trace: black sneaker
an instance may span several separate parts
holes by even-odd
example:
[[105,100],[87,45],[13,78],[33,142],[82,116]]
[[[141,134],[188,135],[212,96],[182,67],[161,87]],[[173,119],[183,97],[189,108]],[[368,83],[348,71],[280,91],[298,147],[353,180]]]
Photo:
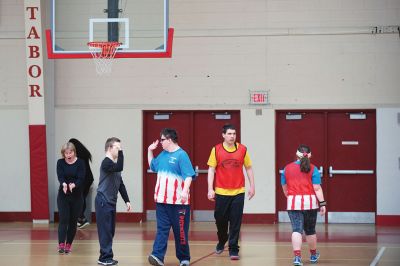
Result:
[[108,266],[111,265],[117,265],[118,263],[118,261],[117,260],[109,259],[105,261],[99,260],[96,262],[100,265]]
[[86,219],[80,222],[78,222],[78,229],[82,229],[90,224]]
[[191,263],[187,260],[182,260],[184,261],[181,261],[179,266],[189,266],[190,264]]
[[221,254],[224,250],[224,244],[218,243],[215,249],[215,254]]
[[230,251],[229,254],[231,260],[239,260],[240,258],[238,254],[238,251]]
[[58,251],[60,254],[64,254],[65,252],[65,243],[59,243],[58,247]]
[[148,257],[148,261],[151,265],[158,266],[164,266],[164,264],[160,259],[155,256],[151,254]]

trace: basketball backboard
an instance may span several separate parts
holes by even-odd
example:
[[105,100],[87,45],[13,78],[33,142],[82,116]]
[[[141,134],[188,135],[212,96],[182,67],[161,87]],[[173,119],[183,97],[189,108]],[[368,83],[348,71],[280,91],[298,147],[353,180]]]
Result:
[[171,57],[172,53],[172,47],[173,29],[168,29],[168,0],[56,0],[52,0],[52,27],[46,31],[48,57],[53,59],[66,58],[92,58],[88,45],[89,42],[120,42],[115,58],[122,58]]

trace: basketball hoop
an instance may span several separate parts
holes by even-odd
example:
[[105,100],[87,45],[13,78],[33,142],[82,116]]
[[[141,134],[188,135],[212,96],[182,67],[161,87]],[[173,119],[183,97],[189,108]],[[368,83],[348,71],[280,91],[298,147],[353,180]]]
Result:
[[117,49],[121,44],[122,43],[116,42],[89,42],[88,45],[90,51],[93,57],[96,67],[96,72],[100,75],[107,74],[111,73],[111,69],[113,61],[112,59],[114,59]]

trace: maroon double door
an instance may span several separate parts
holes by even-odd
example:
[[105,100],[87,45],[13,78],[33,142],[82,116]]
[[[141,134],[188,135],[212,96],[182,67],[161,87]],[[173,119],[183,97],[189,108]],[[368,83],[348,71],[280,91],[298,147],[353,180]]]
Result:
[[312,163],[321,169],[324,195],[328,205],[325,221],[332,223],[374,223],[376,212],[376,117],[375,110],[353,110],[341,111],[276,111],[276,183],[277,189],[276,202],[279,221],[287,221],[286,206],[286,199],[283,194],[280,183],[280,171],[286,164],[296,159],[295,152],[299,144],[308,144],[312,151]]
[[[222,126],[228,123],[235,125],[237,129],[238,141],[240,140],[240,111],[223,111],[143,111],[143,118],[144,123],[143,128],[143,170],[144,168],[143,179],[144,211],[148,220],[154,220],[155,217],[154,188],[156,181],[156,174],[148,171],[147,154],[147,149],[148,145],[157,139],[160,139],[160,131],[167,127],[176,129],[178,133],[178,144],[187,152],[198,175],[191,188],[191,204],[193,212],[193,219],[199,221],[204,221],[213,220],[213,215],[214,203],[207,200],[207,172],[208,168],[207,163],[212,147],[223,140],[221,130]],[[160,146],[155,152],[155,155],[162,151]]]

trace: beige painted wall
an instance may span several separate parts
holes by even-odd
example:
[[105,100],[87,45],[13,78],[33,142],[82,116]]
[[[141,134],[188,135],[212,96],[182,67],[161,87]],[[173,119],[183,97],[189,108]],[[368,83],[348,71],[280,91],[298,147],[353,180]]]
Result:
[[377,180],[379,180],[377,183],[377,215],[400,215],[400,208],[397,203],[400,199],[400,195],[397,190],[400,186],[400,143],[399,139],[400,133],[400,108],[381,108],[377,110]]
[[[247,147],[253,163],[253,168],[255,176],[256,192],[256,196],[250,201],[246,198],[244,213],[275,213],[275,129],[275,113],[273,109],[263,109],[261,115],[256,115],[256,109],[241,109],[241,137],[242,141]],[[248,185],[247,180],[245,185]]]
[[1,184],[0,189],[0,212],[30,212],[31,208],[30,203],[30,187],[29,164],[29,147],[28,128],[26,125],[28,121],[28,116],[27,109],[23,108],[19,109],[7,110],[0,108],[0,138],[2,141],[2,151],[0,155],[1,168],[0,179]]

